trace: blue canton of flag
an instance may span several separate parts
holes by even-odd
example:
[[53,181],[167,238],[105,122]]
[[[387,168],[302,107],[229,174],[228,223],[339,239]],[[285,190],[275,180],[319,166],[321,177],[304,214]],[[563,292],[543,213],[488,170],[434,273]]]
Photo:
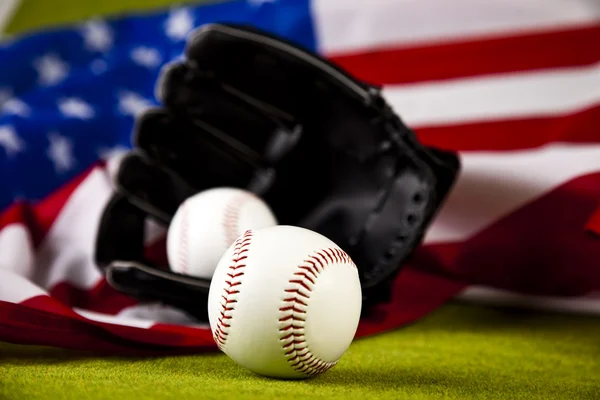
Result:
[[148,108],[158,104],[154,95],[155,83],[162,65],[182,56],[187,35],[195,28],[208,22],[231,22],[251,24],[288,38],[311,49],[316,47],[308,0],[248,0],[175,8],[152,14],[131,15],[105,20],[97,19],[85,21],[78,25],[35,33],[0,44],[0,180],[0,210],[19,199],[34,200],[43,198],[100,159],[130,147],[130,139],[135,117]]

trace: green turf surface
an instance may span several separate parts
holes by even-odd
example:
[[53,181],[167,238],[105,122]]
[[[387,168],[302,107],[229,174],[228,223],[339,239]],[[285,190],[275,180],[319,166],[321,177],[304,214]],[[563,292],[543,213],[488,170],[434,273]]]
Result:
[[415,324],[393,332],[355,341],[337,366],[321,376],[301,382],[273,380],[257,376],[238,366],[225,355],[206,355],[152,358],[100,358],[87,354],[55,349],[0,344],[0,398],[5,399],[195,399],[204,398],[227,399],[282,398],[309,399],[565,399],[581,399],[598,400],[600,396],[600,319],[513,311],[462,305],[448,305]]

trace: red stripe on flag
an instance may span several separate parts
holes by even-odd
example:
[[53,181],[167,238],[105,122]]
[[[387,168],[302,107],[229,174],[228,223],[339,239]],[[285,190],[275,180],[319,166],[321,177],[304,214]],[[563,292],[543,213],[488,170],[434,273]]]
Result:
[[31,236],[34,246],[37,246],[40,242],[44,233],[41,228],[37,224],[30,207],[25,202],[17,202],[3,211],[0,215],[0,230],[9,225],[15,224],[19,224],[27,227]]
[[600,243],[585,233],[586,223],[596,210],[600,196],[600,172],[576,178],[492,224],[464,242],[426,245],[418,249],[412,263],[421,270],[465,282],[534,295],[557,296],[581,296],[600,289],[600,269],[597,264],[600,259]]
[[177,340],[174,345],[186,347],[188,346],[192,347],[201,346],[209,346],[213,350],[217,350],[218,348],[214,340],[212,332],[210,328],[201,328],[182,325],[157,323],[151,328],[154,330],[159,330],[162,332],[167,332],[172,334]]
[[600,24],[591,27],[534,34],[485,39],[474,41],[415,47],[390,48],[372,51],[364,50],[359,53],[330,55],[332,60],[348,70],[359,78],[375,84],[395,84],[476,76],[490,74],[539,69],[588,65],[600,60]]
[[103,279],[93,289],[84,289],[78,288],[66,282],[62,282],[54,286],[50,292],[52,297],[63,303],[74,307],[107,314],[115,314],[125,308],[138,304],[139,302],[133,298],[115,290]]
[[390,302],[380,304],[371,309],[361,320],[355,337],[362,337],[398,328],[421,318],[434,311],[449,300],[466,287],[462,282],[427,273],[422,271],[417,271],[407,266],[400,272],[393,285],[393,294]]
[[20,202],[16,202],[10,207],[3,211],[0,215],[0,229],[1,229],[9,225],[17,223],[21,224],[25,224],[28,218],[27,209],[24,203]]
[[0,301],[0,340],[15,343],[54,346],[73,349],[106,352],[122,355],[181,354],[217,351],[210,329],[191,328],[179,329],[164,329],[162,325],[156,325],[148,329],[114,324],[85,319],[54,299],[44,295],[31,298],[20,304]]
[[505,120],[498,120],[476,123],[430,127],[423,126],[414,129],[423,144],[450,150],[463,151],[486,150],[510,150],[530,148],[553,142],[586,143],[600,143],[600,105],[579,112],[564,116]]

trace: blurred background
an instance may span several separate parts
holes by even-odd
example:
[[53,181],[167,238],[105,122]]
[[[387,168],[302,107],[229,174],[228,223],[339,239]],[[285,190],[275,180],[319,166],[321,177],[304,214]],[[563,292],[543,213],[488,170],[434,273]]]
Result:
[[424,144],[458,152],[463,166],[456,186],[424,240],[424,246],[414,262],[422,270],[446,274],[471,283],[535,295],[587,295],[600,289],[600,273],[594,260],[600,259],[600,247],[585,234],[598,231],[600,179],[600,3],[596,0],[452,0],[375,0],[368,2],[356,0],[246,0],[176,2],[168,0],[114,0],[98,2],[71,0],[0,0],[3,36],[0,57],[0,211],[20,202],[41,202],[66,185],[73,183],[99,161],[113,159],[131,146],[131,131],[137,114],[158,104],[153,91],[161,66],[181,56],[187,35],[196,27],[213,21],[245,23],[259,27],[324,55],[363,80],[381,86],[389,102]]
[[0,211],[20,202],[36,204],[79,178],[101,160],[110,160],[130,147],[132,126],[139,112],[158,104],[153,90],[162,65],[181,56],[187,35],[198,26],[213,21],[246,23],[279,35],[326,56],[366,82],[382,86],[386,98],[424,144],[458,152],[463,168],[455,188],[425,237],[423,248],[413,262],[420,270],[447,275],[469,283],[533,295],[594,296],[600,288],[600,272],[597,267],[600,247],[587,233],[599,232],[600,166],[600,3],[596,0],[454,0],[372,0],[250,0],[175,2],[167,0],[114,0],[98,2],[71,0],[0,0],[3,37],[0,56]]

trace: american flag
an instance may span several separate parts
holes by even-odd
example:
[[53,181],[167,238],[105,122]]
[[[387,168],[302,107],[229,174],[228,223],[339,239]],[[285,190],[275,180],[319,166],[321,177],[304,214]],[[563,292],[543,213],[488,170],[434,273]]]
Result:
[[[84,21],[76,25],[33,33],[0,42],[0,210],[0,341],[125,353],[213,352],[216,348],[208,327],[169,307],[137,301],[109,288],[92,259],[93,247],[100,214],[113,189],[111,178],[121,154],[130,147],[130,135],[136,115],[156,103],[154,85],[162,65],[181,56],[187,34],[206,22],[243,22],[265,29],[323,54],[366,81],[383,85],[386,98],[425,144],[458,151],[463,165],[458,181],[415,256],[396,279],[392,302],[378,306],[370,317],[362,319],[357,337],[397,328],[425,316],[448,301],[462,299],[600,314],[600,242],[594,232],[600,235],[600,3],[596,0],[370,0],[251,0],[172,8],[150,13]],[[153,227],[147,245],[160,250],[164,245],[164,228]]]

